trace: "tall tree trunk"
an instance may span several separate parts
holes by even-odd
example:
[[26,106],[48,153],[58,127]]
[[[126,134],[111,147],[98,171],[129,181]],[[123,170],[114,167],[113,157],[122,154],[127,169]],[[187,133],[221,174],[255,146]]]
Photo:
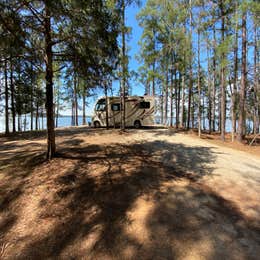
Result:
[[198,30],[198,78],[197,82],[198,86],[198,136],[201,137],[201,90],[200,73],[200,65],[201,67],[200,62],[200,30]]
[[51,23],[49,7],[49,2],[46,0],[45,3],[45,15],[44,19],[45,39],[45,53],[46,73],[45,77],[46,81],[46,103],[47,125],[47,159],[50,159],[54,157],[56,150],[55,138],[54,123],[54,118],[53,113],[54,115],[53,106],[53,63],[52,65],[53,59],[52,45],[51,30]]
[[12,58],[10,61],[10,80],[11,96],[11,103],[12,119],[12,131],[15,132],[16,132],[16,128],[15,115],[16,117],[15,112],[15,102],[14,104],[15,94],[13,78],[13,69]]
[[35,124],[35,130],[38,130],[39,129],[38,125],[39,111],[39,104],[37,99],[36,104],[36,109]]
[[165,101],[164,106],[165,104],[164,111],[165,115],[164,118],[164,122],[165,120],[164,124],[167,125],[168,117],[168,86],[169,88],[168,83],[169,79],[168,78],[168,59],[166,62],[166,73],[165,88]]
[[42,131],[44,128],[44,112],[43,107],[41,112],[42,126]]
[[161,103],[160,107],[161,115],[161,124],[165,123],[164,122],[164,112],[163,114],[164,110],[164,92],[162,87],[161,94],[161,100],[160,105]]
[[179,126],[180,120],[179,121],[180,107],[180,102],[181,86],[181,79],[182,77],[180,72],[179,72],[178,87],[178,95],[177,104],[177,108],[176,123],[176,128],[180,127]]
[[24,133],[27,129],[27,116],[25,112],[24,120],[23,125],[24,123]]
[[208,83],[208,111],[207,115],[208,121],[208,126],[209,134],[211,134],[212,128],[212,93],[211,84],[212,84],[210,75],[211,75],[210,65],[210,61],[209,54],[210,48],[208,42],[207,43],[207,69],[208,75],[207,79]]
[[126,65],[126,50],[125,29],[126,31],[125,24],[125,0],[123,0],[122,3],[122,20],[123,24],[122,33],[122,71],[122,80],[121,99],[121,105],[122,103],[121,112],[121,130],[125,131],[125,115],[126,117],[125,108],[125,103],[126,85],[126,76],[127,70]]
[[[238,65],[238,21],[236,21],[235,32],[235,37],[234,56],[234,79],[231,97],[232,106],[231,107],[232,124],[231,137],[233,143],[235,137],[236,131],[236,121],[237,121],[236,117],[236,113],[237,101],[236,102],[237,96],[237,83]],[[238,12],[237,9],[237,3],[236,5],[236,17]]]
[[55,125],[56,129],[58,127],[59,113],[59,106],[57,103],[56,108],[56,112],[55,121],[56,121]]
[[32,132],[33,128],[33,103],[34,91],[34,87],[33,72],[33,65],[31,60],[31,82],[30,97],[30,128]]
[[75,103],[74,96],[72,100],[72,105],[71,110],[72,108],[71,113],[71,125],[74,126],[75,126]]
[[18,114],[18,130],[19,132],[22,131],[21,124],[21,116],[22,115]]
[[221,88],[219,88],[218,91],[218,131],[221,132],[221,120],[222,116],[221,111],[221,103],[222,105],[221,100]]
[[149,97],[150,93],[150,84],[147,80],[145,87],[145,95],[148,95]]
[[192,4],[191,6],[192,0],[189,0],[189,9],[190,7],[189,14],[190,18],[189,16],[190,22],[189,20],[190,26],[190,51],[191,51],[190,55],[190,59],[189,78],[189,84],[188,99],[188,103],[187,120],[187,129],[191,128],[190,127],[191,108],[192,88],[193,84],[193,79],[192,62]]
[[[225,134],[226,116],[226,97],[225,78],[225,68],[223,64],[225,57],[225,55],[223,51],[222,50],[221,57],[221,63],[222,61],[221,68],[221,140],[224,141],[225,141]],[[221,39],[222,43],[224,43],[225,37],[225,15],[224,10],[223,1],[221,0],[220,9],[221,7]]]
[[155,96],[155,75],[154,77],[155,71],[155,60],[152,65],[153,69],[152,85],[152,96]]
[[194,93],[192,93],[192,104],[191,115],[192,125],[192,129],[196,128],[195,127],[195,106]]
[[75,111],[74,109],[75,115],[75,125],[78,126],[78,106],[77,91],[77,77],[75,73],[74,74],[74,107]]
[[240,112],[239,117],[238,128],[237,141],[242,142],[244,138],[245,134],[245,106],[246,86],[246,70],[247,56],[246,58],[247,44],[246,25],[246,21],[247,17],[246,12],[243,12],[242,17],[242,63],[241,82],[240,95],[239,106],[239,110]]
[[[152,64],[152,69],[153,73],[152,80],[152,96],[155,96],[155,70],[156,60],[154,57]],[[156,40],[155,36],[155,32],[154,28],[152,29],[153,35],[153,50],[155,51]]]
[[57,93],[56,106],[55,121],[56,121],[55,126],[57,129],[58,125],[59,114],[60,104],[60,87],[58,82],[57,87]]
[[7,66],[7,61],[5,58],[4,69],[5,86],[5,134],[9,134],[9,107],[8,100],[9,102],[8,87],[8,83]]
[[109,125],[108,112],[108,86],[107,82],[103,83],[105,84],[105,92],[106,106],[105,105],[106,112],[105,110],[106,114],[106,127],[107,131],[109,129]]
[[170,127],[173,127],[173,58],[172,60],[170,74],[171,83],[170,84]]
[[83,125],[86,125],[86,88],[84,85],[83,96],[82,94],[83,106],[83,117],[82,121]]
[[258,64],[257,59],[258,51],[257,32],[257,26],[255,21],[254,23],[254,134],[260,133],[259,132],[259,110],[259,87],[258,89],[259,81],[259,75],[258,73],[259,69],[257,69]]
[[175,81],[174,79],[175,84],[174,84],[175,100],[175,111],[176,117],[176,121],[175,124],[177,129],[178,127],[178,119],[179,121],[178,116],[178,86],[177,73],[177,69],[175,69],[174,72],[174,77]]
[[184,123],[185,117],[184,119],[185,111],[185,75],[183,72],[182,77],[182,96],[181,111],[181,115],[180,124],[182,128],[184,127]]
[[212,90],[212,129],[214,133],[216,131],[215,126],[216,128],[216,122],[215,118],[216,112],[216,34],[215,25],[214,23],[213,30],[213,73]]

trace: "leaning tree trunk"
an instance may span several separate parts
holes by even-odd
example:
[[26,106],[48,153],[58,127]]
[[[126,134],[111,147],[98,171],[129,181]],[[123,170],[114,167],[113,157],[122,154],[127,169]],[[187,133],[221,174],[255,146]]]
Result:
[[246,68],[247,56],[246,58],[247,44],[246,26],[246,22],[247,16],[245,11],[242,16],[242,63],[241,82],[240,94],[239,107],[239,113],[240,111],[239,117],[238,128],[237,141],[242,142],[244,138],[245,134],[245,106],[246,86]]
[[55,138],[54,124],[53,97],[53,63],[52,65],[53,60],[52,45],[51,32],[51,28],[50,13],[48,5],[48,1],[45,1],[45,15],[44,19],[45,37],[45,53],[46,73],[45,77],[46,81],[46,103],[47,125],[47,159],[50,159],[54,157],[56,151]]

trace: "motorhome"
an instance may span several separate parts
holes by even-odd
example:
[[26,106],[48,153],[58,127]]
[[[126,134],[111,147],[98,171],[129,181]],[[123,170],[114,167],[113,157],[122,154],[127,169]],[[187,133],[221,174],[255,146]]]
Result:
[[[125,127],[133,127],[138,128],[146,126],[154,126],[154,119],[155,101],[154,97],[150,96],[129,96],[125,98]],[[92,118],[92,125],[97,128],[98,127],[102,127],[106,126],[106,114],[108,114],[108,122],[109,126],[115,127],[120,126],[121,118],[121,106],[120,97],[107,97],[107,99],[103,97],[98,99],[95,105],[94,110],[94,114]]]

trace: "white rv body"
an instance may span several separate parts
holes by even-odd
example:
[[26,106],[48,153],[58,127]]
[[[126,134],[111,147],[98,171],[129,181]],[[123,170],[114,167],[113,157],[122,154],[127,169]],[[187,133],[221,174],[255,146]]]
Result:
[[[134,127],[138,128],[144,126],[154,126],[154,118],[155,102],[154,97],[150,96],[129,96],[125,98],[125,127]],[[94,110],[94,114],[92,118],[92,125],[95,127],[102,127],[106,126],[106,105],[108,110],[108,122],[110,127],[116,126],[120,126],[121,112],[120,97],[107,97],[107,105],[106,102],[106,97],[101,97],[103,98],[98,99],[95,105]]]

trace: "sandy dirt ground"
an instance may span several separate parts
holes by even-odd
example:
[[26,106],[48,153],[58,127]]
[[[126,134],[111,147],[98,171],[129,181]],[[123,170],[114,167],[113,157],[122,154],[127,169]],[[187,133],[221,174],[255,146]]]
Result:
[[124,134],[117,130],[93,129],[81,127],[57,130],[57,157],[50,162],[46,161],[44,154],[46,147],[44,133],[29,133],[8,138],[0,137],[0,259],[226,259],[259,259],[260,251],[260,157],[253,154],[235,150],[187,135],[163,129],[129,130]]

